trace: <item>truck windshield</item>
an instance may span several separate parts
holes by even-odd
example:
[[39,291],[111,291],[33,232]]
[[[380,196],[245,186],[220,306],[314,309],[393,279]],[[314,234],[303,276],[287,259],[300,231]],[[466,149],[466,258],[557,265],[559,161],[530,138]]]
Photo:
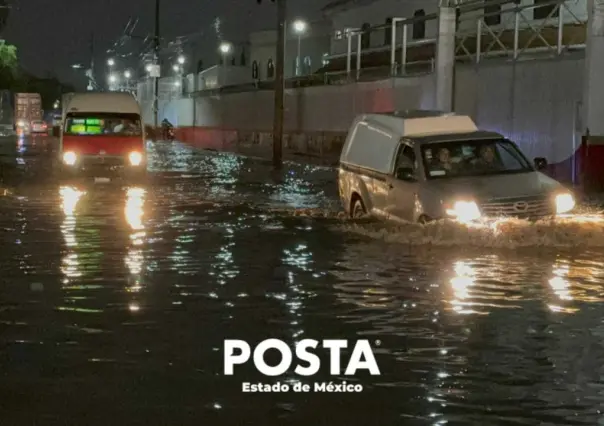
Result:
[[475,176],[534,172],[534,168],[513,142],[506,139],[488,139],[482,140],[454,141],[428,144],[421,148],[425,171],[427,179],[449,178]]
[[71,135],[89,135],[140,136],[142,133],[140,116],[133,114],[100,114],[91,113],[87,114],[71,114],[67,116],[65,126],[64,134]]

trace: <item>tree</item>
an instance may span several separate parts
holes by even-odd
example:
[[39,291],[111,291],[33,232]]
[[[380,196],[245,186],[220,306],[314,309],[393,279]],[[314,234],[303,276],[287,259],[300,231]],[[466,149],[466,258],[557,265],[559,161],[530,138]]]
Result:
[[7,44],[5,40],[0,40],[0,68],[6,69],[10,69],[12,71],[16,70],[17,64],[17,48],[13,45]]

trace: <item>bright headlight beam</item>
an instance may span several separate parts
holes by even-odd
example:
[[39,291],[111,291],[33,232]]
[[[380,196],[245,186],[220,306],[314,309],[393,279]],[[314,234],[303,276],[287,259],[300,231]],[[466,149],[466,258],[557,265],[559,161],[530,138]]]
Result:
[[139,166],[141,164],[142,160],[142,155],[138,152],[131,152],[129,155],[129,160],[131,165],[135,166]]
[[556,209],[556,214],[562,214],[567,213],[574,209],[576,203],[572,194],[568,193],[564,193],[562,194],[558,194],[555,199]]
[[447,209],[447,214],[454,217],[462,222],[470,222],[479,219],[481,215],[480,211],[476,203],[472,201],[456,201],[451,209]]
[[63,155],[63,160],[65,164],[72,166],[74,165],[77,159],[77,157],[75,153],[70,151],[69,152],[65,152]]

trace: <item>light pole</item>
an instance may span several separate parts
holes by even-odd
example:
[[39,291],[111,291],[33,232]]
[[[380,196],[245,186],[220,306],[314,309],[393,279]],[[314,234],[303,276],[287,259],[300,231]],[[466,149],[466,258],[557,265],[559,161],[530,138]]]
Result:
[[222,55],[222,72],[220,72],[220,80],[221,80],[220,84],[223,85],[225,81],[226,77],[224,74],[224,70],[226,70],[226,68],[227,60],[228,56],[232,50],[232,46],[230,43],[226,42],[222,42],[220,45],[219,49]]
[[307,25],[305,21],[299,19],[293,22],[293,28],[295,33],[298,37],[297,53],[296,64],[296,76],[301,76],[301,70],[302,66],[301,61],[301,36],[305,33],[307,29]]
[[113,74],[113,68],[115,65],[115,61],[112,57],[107,60],[108,71],[109,75],[109,82],[110,84],[109,89],[110,91],[114,90],[112,86],[112,85],[116,79],[116,78]]
[[155,0],[155,29],[154,34],[154,64],[158,67],[154,70],[154,92],[153,97],[154,129],[158,128],[159,97],[159,79],[161,72],[161,67],[159,55],[160,51],[160,0]]
[[111,91],[115,90],[115,85],[117,84],[118,80],[117,76],[113,74],[112,74],[109,76],[110,90]]
[[230,43],[226,42],[222,42],[219,47],[219,49],[222,55],[223,61],[223,65],[226,65],[227,56],[231,53],[232,49],[232,45]]
[[127,69],[124,73],[124,75],[126,82],[125,87],[126,91],[130,91],[130,80],[132,76],[131,72],[128,70]]
[[[273,164],[276,169],[282,169],[283,132],[284,128],[284,96],[285,86],[284,73],[285,51],[287,0],[271,0],[272,3],[276,3],[277,7],[277,54],[275,82],[275,86],[273,134]],[[261,4],[264,0],[257,0],[257,4]]]

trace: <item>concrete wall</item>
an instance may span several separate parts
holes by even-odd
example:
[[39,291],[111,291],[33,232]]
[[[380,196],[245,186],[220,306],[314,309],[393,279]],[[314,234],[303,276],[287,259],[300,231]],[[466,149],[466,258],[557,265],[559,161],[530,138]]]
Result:
[[563,59],[527,61],[507,64],[485,62],[479,67],[472,66],[458,67],[456,72],[455,109],[457,113],[470,115],[475,119],[479,127],[500,132],[518,143],[529,157],[543,156],[551,163],[560,163],[572,156],[580,144],[581,123],[580,112],[584,66],[584,60],[581,54],[576,57]]
[[[433,81],[432,77],[420,77],[393,79],[348,85],[313,87],[285,90],[285,130],[292,132],[313,132],[317,131],[346,132],[355,115],[368,111],[379,112],[416,108],[429,109],[433,108]],[[253,131],[268,131],[272,130],[274,95],[272,91],[255,91],[231,94],[201,97],[195,98],[195,121],[185,121],[182,114],[178,120],[180,126],[192,126],[215,127]],[[160,101],[160,115],[170,118],[180,114],[176,111],[183,111],[183,104],[190,105],[190,99]]]
[[[544,156],[551,163],[561,163],[571,158],[580,145],[581,127],[580,110],[584,61],[582,53],[565,59],[520,61],[515,64],[493,60],[477,66],[458,66],[456,71],[455,92],[455,109],[457,113],[471,115],[481,128],[500,132],[518,143],[529,157]],[[298,135],[326,133],[343,136],[356,115],[365,112],[380,112],[408,109],[434,109],[434,74],[414,77],[390,79],[380,81],[336,86],[326,86],[287,90],[285,102],[285,132]],[[160,105],[160,121],[165,117],[180,127],[203,127],[248,135],[257,134],[271,134],[273,115],[273,91],[254,91],[231,94],[183,99],[161,100]],[[148,105],[143,104],[143,110],[150,111]],[[270,137],[263,137],[266,143],[270,143]]]

